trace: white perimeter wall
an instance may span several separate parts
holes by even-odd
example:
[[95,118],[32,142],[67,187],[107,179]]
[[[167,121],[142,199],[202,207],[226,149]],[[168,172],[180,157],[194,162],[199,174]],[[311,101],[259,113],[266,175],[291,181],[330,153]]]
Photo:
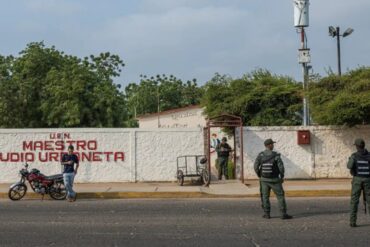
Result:
[[[0,151],[4,158],[7,153],[19,153],[32,152],[37,158],[40,152],[43,155],[61,151],[40,150],[30,151],[23,148],[23,141],[47,141],[52,142],[60,140],[69,141],[95,141],[97,144],[97,150],[79,150],[75,144],[75,152],[99,152],[98,158],[103,161],[82,161],[75,182],[109,182],[162,181],[171,181],[175,180],[176,170],[176,159],[178,156],[191,154],[203,154],[203,135],[201,129],[141,130],[143,129],[29,129],[21,130],[16,129],[0,130],[0,131]],[[8,162],[0,161],[0,183],[9,183],[19,180],[18,172],[22,167],[22,162]],[[61,168],[60,163],[55,161],[41,162],[37,159],[33,162],[28,162],[31,168],[36,168],[46,175],[56,174],[61,172]],[[122,160],[114,161],[111,154],[109,162],[103,152],[124,152],[125,157],[123,162]],[[64,134],[67,133],[67,137],[63,139],[57,138],[58,139],[49,138],[56,133]]]
[[[24,150],[23,141],[48,141],[52,143],[59,140],[69,141],[94,141],[97,146],[96,150],[75,150],[79,152],[93,152],[98,153],[97,157],[98,161],[82,161],[80,167],[76,182],[124,182],[147,181],[174,181],[176,173],[176,157],[183,155],[203,154],[204,150],[203,131],[197,127],[193,129],[58,129],[27,129],[23,130],[13,129],[0,130],[0,152],[3,157],[8,153],[16,153],[33,152],[36,158],[40,153],[44,155],[48,153],[61,151],[41,150]],[[244,144],[244,176],[248,179],[256,178],[253,168],[254,161],[259,152],[264,149],[263,142],[266,138],[271,138],[277,141],[275,148],[280,153],[285,164],[287,178],[341,178],[350,177],[346,164],[349,155],[355,150],[353,144],[355,138],[364,138],[366,143],[370,146],[370,126],[364,126],[352,128],[347,128],[318,126],[305,128],[301,127],[246,127],[243,132]],[[10,162],[0,161],[0,183],[9,183],[19,180],[18,172],[24,162]],[[39,162],[37,158],[34,162],[29,162],[31,168],[37,168],[47,175],[60,173],[61,167],[57,161]],[[297,145],[297,131],[301,129],[309,129],[311,133],[311,145]],[[111,154],[109,162],[103,152],[124,153],[125,157],[123,161],[119,159],[115,162]],[[50,138],[56,133],[68,133],[67,137],[63,139],[56,139]]]
[[[370,126],[361,126],[350,128],[330,126],[312,126],[310,127],[248,127],[244,128],[244,162],[245,172],[244,174],[246,178],[256,178],[253,168],[253,163],[259,152],[264,149],[263,142],[266,138],[271,138],[276,141],[275,150],[280,153],[285,165],[286,175],[287,178],[300,178],[304,179],[311,178],[346,178],[351,177],[346,166],[348,158],[355,150],[353,144],[355,138],[363,138],[370,147]],[[311,136],[311,141],[310,145],[297,145],[297,130],[310,130]]]

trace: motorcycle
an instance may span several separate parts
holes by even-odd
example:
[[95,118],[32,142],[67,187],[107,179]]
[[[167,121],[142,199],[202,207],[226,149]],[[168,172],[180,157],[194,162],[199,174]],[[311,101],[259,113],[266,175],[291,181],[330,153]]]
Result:
[[55,200],[63,200],[66,198],[67,194],[63,179],[63,174],[58,174],[51,176],[46,176],[39,171],[38,169],[34,168],[29,171],[28,169],[29,165],[26,163],[23,168],[19,171],[21,177],[20,181],[10,186],[8,194],[9,199],[14,201],[22,199],[26,195],[27,191],[26,180],[28,181],[30,186],[34,192],[40,194],[43,199],[45,194],[49,194],[50,197]]

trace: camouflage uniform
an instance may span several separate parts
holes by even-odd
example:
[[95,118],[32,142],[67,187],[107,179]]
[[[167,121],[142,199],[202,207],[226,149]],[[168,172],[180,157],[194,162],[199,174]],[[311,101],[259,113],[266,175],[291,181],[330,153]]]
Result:
[[[282,186],[285,171],[283,162],[281,159],[280,154],[271,150],[267,149],[258,155],[256,160],[254,164],[254,169],[257,175],[260,179],[260,188],[262,204],[265,213],[264,218],[270,218],[270,213],[271,207],[269,198],[271,190],[274,192],[277,198],[280,211],[282,219],[289,219],[292,217],[287,215],[287,209],[284,190]],[[265,140],[265,146],[274,143],[271,139]]]
[[[364,190],[365,197],[367,202],[370,202],[370,154],[365,148],[364,150],[365,144],[362,139],[358,139],[355,141],[355,145],[361,147],[358,151],[352,154],[349,159],[347,164],[347,168],[350,169],[352,176],[353,174],[351,194],[350,210],[350,227],[355,227],[356,226],[358,206],[362,191]],[[368,203],[368,210],[370,211],[370,206]]]

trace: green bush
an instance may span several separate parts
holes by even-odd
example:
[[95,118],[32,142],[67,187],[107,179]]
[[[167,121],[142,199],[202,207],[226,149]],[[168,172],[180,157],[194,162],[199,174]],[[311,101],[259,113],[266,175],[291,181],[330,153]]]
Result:
[[360,124],[370,124],[370,96],[369,92],[370,88],[370,67],[362,67],[355,70],[350,71],[342,76],[330,75],[310,84],[309,87],[308,93],[310,104],[311,116],[316,124],[327,125],[345,125],[352,126]]
[[285,76],[275,75],[268,71],[259,69],[254,71],[239,78],[235,79],[217,74],[208,82],[204,85],[205,91],[201,103],[205,108],[205,114],[209,117],[214,117],[226,113],[242,117],[244,125],[249,126],[271,126],[300,125],[302,120],[299,114],[302,108],[302,97],[303,93],[300,84],[290,77]]

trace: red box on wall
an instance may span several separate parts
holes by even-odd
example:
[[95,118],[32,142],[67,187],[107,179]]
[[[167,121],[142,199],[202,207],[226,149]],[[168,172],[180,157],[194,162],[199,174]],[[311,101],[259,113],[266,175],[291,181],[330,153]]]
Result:
[[299,145],[301,145],[310,144],[310,131],[308,130],[299,130],[297,133],[298,146]]

